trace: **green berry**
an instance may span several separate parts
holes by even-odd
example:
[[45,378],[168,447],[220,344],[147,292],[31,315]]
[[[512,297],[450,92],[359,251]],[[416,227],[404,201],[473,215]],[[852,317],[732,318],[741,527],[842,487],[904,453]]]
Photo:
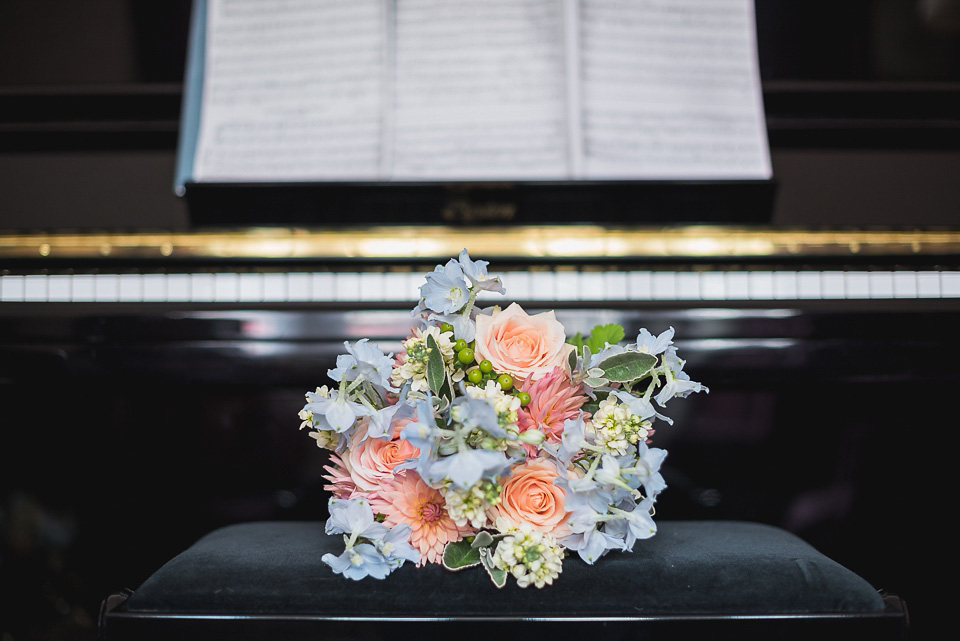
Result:
[[531,401],[531,397],[529,393],[525,392],[519,392],[517,395],[520,400],[522,406],[528,405]]
[[482,372],[478,369],[473,369],[468,372],[467,377],[470,382],[474,384],[479,384],[483,380],[483,376]]
[[453,325],[449,323],[442,323],[440,326],[441,332],[449,332],[453,333],[454,329]]
[[493,366],[490,360],[484,359],[479,364],[480,370],[484,373],[489,373],[493,371]]
[[496,379],[504,393],[512,389],[514,382],[511,376],[507,374],[502,374]]
[[460,362],[465,365],[468,365],[474,362],[474,351],[469,348],[465,348],[457,353],[457,357]]
[[458,339],[455,343],[454,347],[454,351],[459,352],[467,348],[467,342],[462,339]]

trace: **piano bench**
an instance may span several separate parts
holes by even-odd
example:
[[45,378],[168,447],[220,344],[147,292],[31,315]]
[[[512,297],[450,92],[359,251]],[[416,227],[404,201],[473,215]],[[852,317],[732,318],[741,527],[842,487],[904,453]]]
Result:
[[454,573],[435,565],[417,568],[407,563],[383,580],[368,578],[356,582],[334,574],[320,559],[326,553],[342,553],[343,537],[325,535],[323,522],[254,522],[228,526],[210,533],[155,572],[138,589],[110,595],[100,608],[99,635],[105,641],[143,640],[278,639],[440,639],[455,641],[546,638],[551,641],[597,639],[772,639],[906,639],[909,631],[906,609],[896,596],[882,596],[866,581],[784,530],[761,524],[732,521],[663,521],[655,538],[637,542],[632,553],[610,552],[591,567],[574,554],[565,559],[562,572],[550,587],[520,589],[512,578],[498,590],[479,566]]

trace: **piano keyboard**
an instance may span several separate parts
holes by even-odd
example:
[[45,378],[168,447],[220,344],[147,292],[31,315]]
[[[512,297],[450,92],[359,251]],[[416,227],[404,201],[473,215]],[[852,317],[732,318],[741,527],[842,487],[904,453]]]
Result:
[[[675,271],[564,271],[533,270],[500,272],[507,291],[506,297],[483,292],[481,301],[695,301],[778,301],[784,300],[960,298],[960,271],[791,271],[787,270]],[[77,303],[170,302],[213,303],[332,302],[352,303],[375,302],[415,303],[423,278],[423,273],[379,272],[211,272],[207,273],[41,274],[0,274],[0,302],[26,302]]]

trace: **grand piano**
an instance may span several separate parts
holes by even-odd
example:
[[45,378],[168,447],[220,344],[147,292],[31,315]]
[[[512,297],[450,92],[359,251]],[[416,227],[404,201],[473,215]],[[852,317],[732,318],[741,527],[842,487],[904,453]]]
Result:
[[[344,341],[368,336],[392,352],[407,335],[421,273],[466,246],[505,278],[508,297],[530,309],[556,308],[567,327],[584,332],[598,322],[619,322],[628,330],[676,328],[688,367],[712,392],[690,399],[658,437],[670,453],[659,514],[671,519],[741,519],[777,525],[797,534],[875,585],[906,598],[917,634],[929,632],[951,601],[929,574],[950,571],[945,522],[952,508],[948,439],[953,428],[960,353],[960,236],[956,176],[960,171],[960,76],[957,31],[924,31],[922,11],[913,34],[928,44],[924,54],[895,47],[904,13],[885,2],[850,3],[827,25],[816,3],[757,3],[765,102],[777,192],[766,213],[637,217],[622,200],[597,221],[589,213],[484,221],[482,201],[465,220],[449,215],[451,199],[463,203],[462,185],[430,191],[401,224],[374,209],[351,214],[348,225],[292,218],[270,226],[241,217],[198,223],[171,192],[188,3],[101,3],[116,25],[137,44],[164,42],[166,47],[131,47],[140,68],[107,78],[88,74],[27,84],[21,71],[5,70],[0,163],[7,171],[0,251],[0,581],[3,633],[11,638],[91,639],[103,595],[137,584],[162,563],[214,527],[249,520],[313,520],[324,516],[323,454],[296,427],[304,392],[322,384]],[[43,60],[25,41],[38,30],[26,2],[18,5],[22,37],[6,39]],[[796,25],[815,30],[828,46],[813,48]],[[90,184],[109,186],[90,198]]]

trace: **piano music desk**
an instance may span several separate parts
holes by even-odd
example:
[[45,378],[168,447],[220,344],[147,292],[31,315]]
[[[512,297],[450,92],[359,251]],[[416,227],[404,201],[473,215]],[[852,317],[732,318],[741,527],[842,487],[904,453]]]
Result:
[[385,579],[352,581],[335,574],[321,560],[322,554],[342,552],[342,537],[324,535],[323,522],[261,522],[236,524],[215,530],[160,568],[137,589],[111,595],[103,602],[99,634],[103,641],[225,639],[401,639],[502,640],[523,638],[566,639],[763,639],[906,639],[909,627],[905,607],[896,596],[882,596],[862,578],[828,558],[796,536],[772,526],[736,521],[665,521],[654,538],[637,542],[632,553],[611,552],[590,567],[574,555],[565,560],[562,574],[551,587],[520,589],[512,579],[498,591],[480,567],[452,573],[434,564],[418,569],[407,563]]

